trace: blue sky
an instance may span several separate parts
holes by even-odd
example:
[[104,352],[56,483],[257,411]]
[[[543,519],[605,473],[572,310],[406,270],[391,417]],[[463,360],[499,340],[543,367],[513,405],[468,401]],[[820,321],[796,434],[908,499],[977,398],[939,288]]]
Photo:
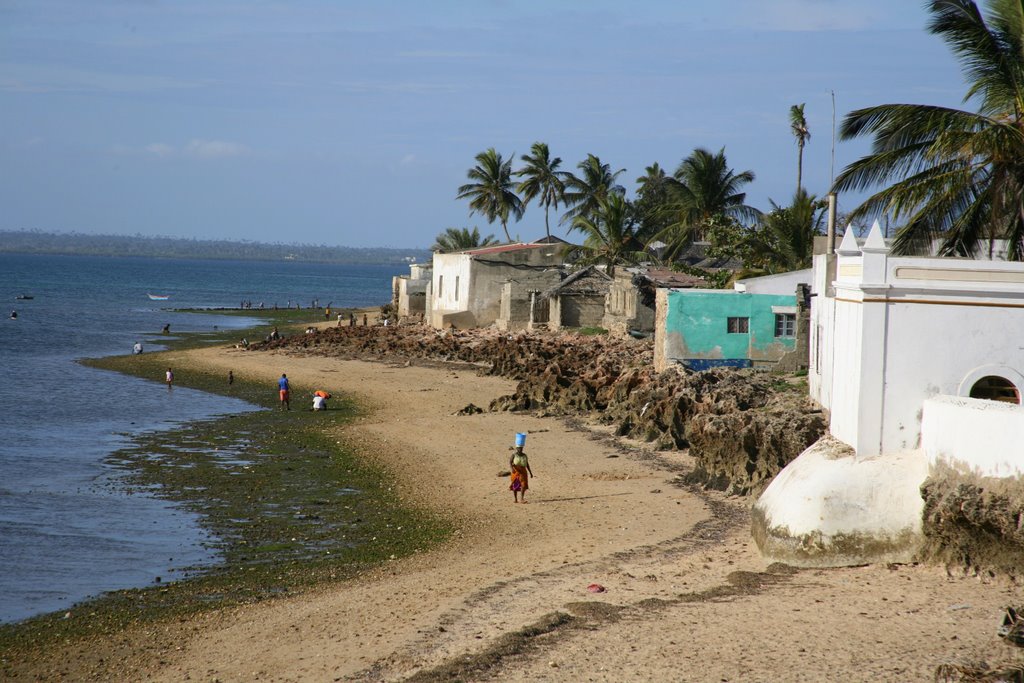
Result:
[[[912,0],[653,0],[631,3],[597,0],[331,0],[0,0],[0,229],[155,235],[357,246],[426,247],[446,227],[479,226],[483,233],[502,233],[454,197],[477,153],[492,146],[505,156],[525,154],[534,141],[545,141],[569,171],[590,152],[619,169],[631,196],[637,179],[653,161],[672,171],[695,147],[724,148],[733,169],[755,171],[747,202],[766,209],[769,199],[787,204],[795,184],[796,147],[788,126],[789,105],[805,102],[812,137],[805,151],[804,183],[813,194],[829,189],[833,90],[839,119],[853,108],[888,102],[917,102],[959,106],[965,89],[958,65],[941,41],[927,33],[925,4]],[[543,210],[534,206],[509,230],[527,240],[544,235]],[[867,150],[867,141],[837,144],[835,173]],[[843,196],[840,209],[855,207],[859,197]]]

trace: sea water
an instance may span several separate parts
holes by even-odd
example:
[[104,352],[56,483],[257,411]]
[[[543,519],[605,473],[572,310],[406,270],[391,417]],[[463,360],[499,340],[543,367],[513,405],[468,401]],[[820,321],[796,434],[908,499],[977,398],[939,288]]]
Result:
[[[76,359],[128,353],[139,340],[147,351],[157,350],[165,324],[173,333],[249,327],[257,321],[250,318],[176,312],[180,308],[238,308],[242,303],[310,306],[313,301],[338,308],[377,305],[390,299],[391,277],[407,270],[398,265],[337,265],[290,262],[219,261],[0,254],[0,353],[0,622],[16,621],[39,613],[68,608],[75,602],[108,590],[143,586],[180,577],[186,569],[215,562],[196,515],[149,494],[128,491],[106,458],[141,431],[167,429],[184,422],[257,409],[241,401],[178,387],[169,390],[159,377],[143,379],[82,366]],[[169,296],[166,301],[151,301],[147,294]]]

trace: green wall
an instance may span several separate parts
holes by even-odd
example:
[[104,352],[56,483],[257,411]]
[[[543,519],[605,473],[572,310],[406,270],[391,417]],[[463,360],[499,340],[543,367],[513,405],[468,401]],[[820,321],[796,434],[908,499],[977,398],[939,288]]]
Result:
[[[666,357],[673,360],[694,359],[753,360],[775,360],[796,347],[795,337],[775,338],[775,317],[772,306],[795,307],[796,295],[778,295],[742,293],[730,290],[670,290],[667,295],[666,332]],[[749,317],[749,333],[728,333],[727,322],[728,317]]]

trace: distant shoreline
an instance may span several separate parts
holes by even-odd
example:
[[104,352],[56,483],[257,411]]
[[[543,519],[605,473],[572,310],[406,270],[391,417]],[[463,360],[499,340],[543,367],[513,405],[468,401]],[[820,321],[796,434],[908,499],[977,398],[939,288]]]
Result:
[[431,260],[431,252],[424,248],[401,249],[390,247],[352,247],[302,244],[276,244],[242,241],[111,235],[90,235],[74,233],[48,233],[24,231],[0,231],[0,253],[38,255],[94,256],[210,260],[229,260],[364,265],[400,265]]

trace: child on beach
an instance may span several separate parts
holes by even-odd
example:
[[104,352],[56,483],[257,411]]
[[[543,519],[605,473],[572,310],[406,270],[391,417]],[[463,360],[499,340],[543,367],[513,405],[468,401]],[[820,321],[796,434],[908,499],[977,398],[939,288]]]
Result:
[[279,396],[282,410],[290,410],[289,383],[286,374],[283,373],[279,381]]
[[169,388],[173,385],[174,375],[172,369],[168,367],[165,374],[165,382]]

